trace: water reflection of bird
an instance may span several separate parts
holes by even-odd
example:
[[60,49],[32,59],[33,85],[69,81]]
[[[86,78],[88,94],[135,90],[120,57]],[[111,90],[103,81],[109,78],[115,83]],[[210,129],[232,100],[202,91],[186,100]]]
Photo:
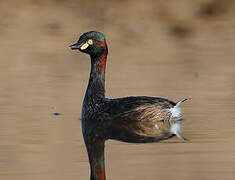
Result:
[[91,180],[104,180],[105,178],[104,149],[105,141],[109,139],[113,139],[126,142],[135,143],[139,143],[156,142],[170,138],[176,135],[183,140],[185,139],[179,134],[180,129],[180,125],[182,121],[180,105],[185,99],[176,103],[173,102],[164,98],[142,96],[111,99],[105,98],[105,69],[108,50],[105,38],[101,32],[91,31],[82,35],[76,43],[69,47],[73,50],[79,49],[81,52],[89,54],[91,59],[91,69],[89,81],[82,108],[82,131],[88,154],[91,171]]

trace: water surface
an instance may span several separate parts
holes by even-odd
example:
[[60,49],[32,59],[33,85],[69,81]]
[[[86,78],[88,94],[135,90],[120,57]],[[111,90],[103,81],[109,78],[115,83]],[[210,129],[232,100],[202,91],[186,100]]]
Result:
[[[161,96],[177,101],[184,98],[191,99],[182,105],[184,113],[183,135],[191,141],[184,144],[175,138],[160,143],[148,144],[129,144],[110,140],[106,144],[106,167],[107,179],[117,180],[122,179],[131,180],[150,179],[178,179],[182,180],[195,179],[209,180],[234,179],[235,175],[235,143],[234,139],[235,115],[234,111],[235,99],[234,89],[235,75],[234,47],[235,37],[235,26],[233,6],[232,1],[225,1],[224,8],[208,14],[200,10],[206,1],[189,1],[183,0],[178,3],[171,1],[160,2],[151,1],[141,2],[116,0],[105,3],[95,3],[71,1],[67,3],[51,1],[47,1],[36,4],[29,1],[22,3],[1,1],[0,24],[0,82],[0,179],[9,180],[36,180],[89,179],[89,167],[86,152],[81,133],[80,116],[81,106],[88,79],[90,67],[88,56],[68,49],[69,45],[75,42],[78,37],[82,32],[95,29],[105,33],[109,48],[106,79],[106,97],[118,97],[136,95]],[[60,113],[57,117],[52,113]]]

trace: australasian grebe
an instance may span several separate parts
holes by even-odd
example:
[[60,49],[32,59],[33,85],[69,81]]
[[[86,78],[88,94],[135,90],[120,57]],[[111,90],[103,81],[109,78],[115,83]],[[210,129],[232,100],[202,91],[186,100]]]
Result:
[[141,143],[156,142],[167,139],[176,135],[180,140],[185,140],[179,133],[180,129],[180,125],[182,121],[181,110],[179,105],[187,99],[182,100],[177,103],[164,98],[142,96],[111,99],[105,98],[105,69],[108,50],[105,38],[102,33],[94,31],[89,31],[80,36],[79,40],[74,44],[69,47],[73,50],[79,49],[81,52],[89,54],[91,59],[91,69],[89,81],[82,107],[82,114],[81,118],[82,122],[82,131],[88,154],[91,171],[90,180],[105,180],[104,148],[106,140],[111,139],[132,143]]

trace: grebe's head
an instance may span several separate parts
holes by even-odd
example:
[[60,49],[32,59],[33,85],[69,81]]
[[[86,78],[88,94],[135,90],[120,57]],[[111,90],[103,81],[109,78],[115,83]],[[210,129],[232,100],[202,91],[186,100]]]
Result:
[[72,44],[74,45],[68,46],[73,50],[79,50],[84,53],[86,53],[92,56],[100,56],[107,52],[107,47],[105,38],[103,34],[99,32],[95,31],[90,31],[81,35],[77,42],[78,43]]

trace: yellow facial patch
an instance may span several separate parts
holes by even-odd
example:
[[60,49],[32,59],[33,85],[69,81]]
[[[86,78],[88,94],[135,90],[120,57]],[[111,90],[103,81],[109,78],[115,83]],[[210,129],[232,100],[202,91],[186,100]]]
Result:
[[82,45],[80,49],[83,50],[85,50],[88,46],[93,44],[93,40],[91,39],[90,38],[87,42]]
[[81,50],[85,50],[89,45],[88,43],[84,43],[80,48]]
[[93,40],[90,39],[86,42],[90,45],[94,44],[93,43]]

